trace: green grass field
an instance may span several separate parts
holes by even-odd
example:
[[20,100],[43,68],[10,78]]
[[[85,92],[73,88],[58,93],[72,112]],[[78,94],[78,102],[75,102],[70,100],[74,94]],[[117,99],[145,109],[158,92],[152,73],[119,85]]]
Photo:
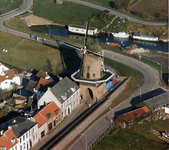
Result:
[[19,37],[9,34],[5,33],[1,31],[0,32],[0,38],[1,36],[0,45],[0,53],[2,53],[2,50],[5,49],[9,50],[10,49],[19,44],[22,40],[22,39],[23,38]]
[[0,0],[0,15],[13,10],[20,7],[20,6],[22,2],[22,0]]
[[165,131],[165,130],[169,131],[168,124],[169,120],[168,119],[164,120],[158,119],[160,120],[152,121],[148,122],[144,124],[136,125],[128,129],[124,129],[122,128],[121,127],[118,133],[112,137],[112,136],[109,135],[116,129],[114,128],[120,128],[116,126],[112,129],[110,131],[93,149],[94,150],[116,150],[123,149],[132,150],[139,150],[144,149],[149,150],[147,149],[155,150],[164,149],[168,148],[168,144],[163,141],[150,132],[150,129],[154,129],[160,132],[161,131]]
[[74,51],[70,51],[69,49],[64,49],[53,47],[48,46],[43,44],[28,40],[24,40],[19,46],[15,44],[21,42],[21,38],[17,39],[18,37],[15,38],[15,36],[8,34],[3,39],[4,41],[8,41],[9,37],[13,38],[17,41],[16,42],[12,42],[12,44],[10,44],[10,48],[8,52],[6,53],[0,53],[0,61],[4,62],[10,65],[15,66],[21,69],[26,70],[32,70],[34,69],[47,71],[51,73],[52,73],[52,67],[56,67],[56,72],[57,76],[60,72],[71,72],[75,71],[79,68],[80,60],[77,55],[78,54]]

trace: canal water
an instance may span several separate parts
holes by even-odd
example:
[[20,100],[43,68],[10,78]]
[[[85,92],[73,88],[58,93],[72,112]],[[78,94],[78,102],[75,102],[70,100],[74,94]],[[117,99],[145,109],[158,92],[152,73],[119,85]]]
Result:
[[[88,41],[91,42],[101,43],[105,44],[106,42],[119,43],[123,42],[126,46],[128,46],[133,44],[137,44],[137,47],[141,47],[145,49],[154,50],[165,52],[168,52],[168,43],[162,42],[152,42],[146,41],[134,40],[130,38],[125,39],[121,38],[115,38],[110,34],[100,34],[96,37],[92,37],[88,36]],[[55,35],[59,36],[73,39],[77,39],[84,40],[84,35],[82,35],[72,34],[68,33],[68,31],[66,27],[50,26],[52,25],[48,26],[34,26],[30,28],[30,29],[34,31],[39,32],[46,34]]]

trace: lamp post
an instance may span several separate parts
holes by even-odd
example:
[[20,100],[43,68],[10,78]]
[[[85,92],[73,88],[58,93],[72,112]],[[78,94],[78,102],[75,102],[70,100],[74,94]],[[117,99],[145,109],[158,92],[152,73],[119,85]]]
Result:
[[[112,113],[111,113],[111,117],[110,122],[113,123],[112,117]],[[110,110],[111,111],[111,108],[109,108]]]
[[[115,60],[113,60],[113,65],[115,70]],[[113,54],[112,57],[113,59]]]
[[87,150],[87,136],[85,134],[81,134],[84,135],[86,138],[86,150]]
[[140,102],[141,100],[141,86],[139,85],[136,86],[140,87]]
[[157,64],[161,66],[161,81],[162,79],[162,65],[159,63]]

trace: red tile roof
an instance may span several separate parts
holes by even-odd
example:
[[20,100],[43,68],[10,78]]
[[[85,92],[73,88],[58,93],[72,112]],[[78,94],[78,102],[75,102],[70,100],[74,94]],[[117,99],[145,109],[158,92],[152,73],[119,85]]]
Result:
[[8,79],[12,79],[17,76],[17,75],[14,69],[10,69],[12,70],[8,70],[4,71],[6,79],[7,78]]
[[[12,130],[13,129],[8,129],[5,133],[4,131],[4,135],[0,136],[0,148],[4,146],[5,147],[7,148],[5,149],[9,149],[18,143],[18,141],[15,135]],[[13,144],[11,140],[14,139],[15,141]]]
[[41,86],[44,86],[54,81],[50,80],[49,80],[41,78],[40,79],[36,88],[37,91]]
[[128,119],[132,119],[139,116],[144,113],[150,112],[150,110],[145,106],[143,107],[130,112],[124,114],[124,116]]
[[59,111],[60,109],[56,104],[55,102],[52,102],[45,107],[32,118],[34,118],[37,123],[38,121],[38,127],[40,127],[47,122],[49,118],[47,116],[48,113],[50,113],[50,117],[53,117],[56,113],[54,112],[58,109]]
[[0,82],[2,82],[6,80],[6,78],[5,77],[0,75]]
[[49,77],[49,76],[46,72],[42,71],[40,71],[34,76],[39,77],[43,77],[41,78]]

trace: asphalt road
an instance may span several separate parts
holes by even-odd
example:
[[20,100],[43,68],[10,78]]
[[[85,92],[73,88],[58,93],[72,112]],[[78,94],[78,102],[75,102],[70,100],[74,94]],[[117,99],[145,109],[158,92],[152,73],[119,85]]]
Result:
[[110,14],[125,18],[132,22],[135,22],[140,24],[151,25],[167,25],[167,23],[159,22],[153,22],[141,20],[134,18],[130,16],[128,16],[124,14],[114,11],[110,9],[108,9],[106,8],[98,5],[83,1],[79,0],[64,0],[66,1],[75,3],[87,6],[95,9],[102,10],[102,11],[106,9],[106,10],[110,10],[109,11]]

